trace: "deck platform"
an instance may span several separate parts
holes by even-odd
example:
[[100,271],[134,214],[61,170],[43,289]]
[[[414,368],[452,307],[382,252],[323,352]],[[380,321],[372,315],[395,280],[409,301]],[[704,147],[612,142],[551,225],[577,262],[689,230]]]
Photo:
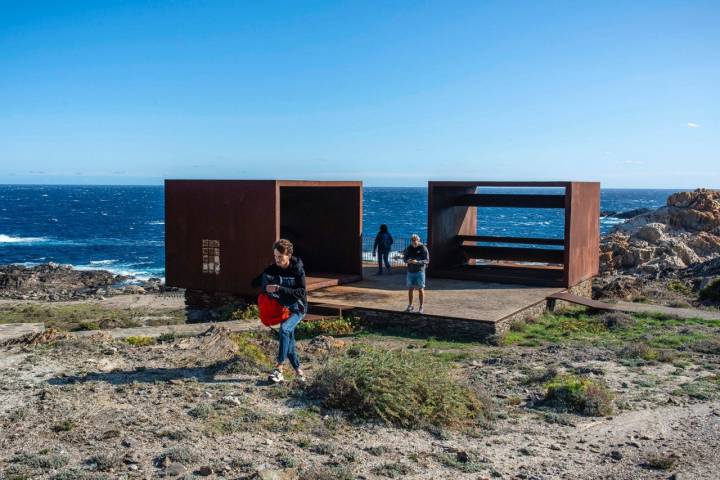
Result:
[[[471,337],[481,337],[505,331],[513,319],[538,315],[547,309],[547,297],[566,290],[560,287],[541,287],[436,278],[427,278],[425,313],[421,315],[416,313],[405,313],[404,310],[408,303],[404,269],[395,269],[391,275],[375,275],[376,267],[365,267],[362,282],[316,289],[309,292],[310,313],[329,314],[333,306],[345,312],[351,312],[378,326],[398,326],[429,335]],[[415,292],[415,306],[419,302]]]

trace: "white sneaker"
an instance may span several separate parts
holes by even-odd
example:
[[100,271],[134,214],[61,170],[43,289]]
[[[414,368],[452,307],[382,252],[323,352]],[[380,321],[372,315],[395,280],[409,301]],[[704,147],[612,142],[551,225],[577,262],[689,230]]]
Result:
[[306,383],[307,380],[305,375],[303,371],[301,370],[296,370],[295,373],[295,379],[300,382],[302,383]]
[[424,309],[423,306],[420,306],[418,310],[419,315],[420,314],[423,314],[424,313]]
[[413,311],[413,307],[412,305],[408,305],[404,311],[405,312],[411,312]]
[[268,376],[268,380],[272,381],[274,383],[280,383],[284,381],[285,380],[283,375],[281,371],[277,369],[274,369],[272,373]]

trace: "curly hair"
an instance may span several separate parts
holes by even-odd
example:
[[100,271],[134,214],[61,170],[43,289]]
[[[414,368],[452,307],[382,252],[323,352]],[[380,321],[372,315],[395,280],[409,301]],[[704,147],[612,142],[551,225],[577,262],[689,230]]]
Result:
[[273,244],[273,249],[278,251],[284,255],[288,255],[292,256],[293,252],[293,244],[289,240],[285,239],[280,239]]

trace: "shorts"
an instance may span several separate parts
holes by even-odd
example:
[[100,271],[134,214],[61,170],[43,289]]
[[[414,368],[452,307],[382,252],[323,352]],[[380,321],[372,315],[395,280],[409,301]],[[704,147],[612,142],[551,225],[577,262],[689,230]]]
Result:
[[408,288],[412,288],[425,289],[425,274],[424,270],[419,272],[407,272],[406,281],[406,285]]

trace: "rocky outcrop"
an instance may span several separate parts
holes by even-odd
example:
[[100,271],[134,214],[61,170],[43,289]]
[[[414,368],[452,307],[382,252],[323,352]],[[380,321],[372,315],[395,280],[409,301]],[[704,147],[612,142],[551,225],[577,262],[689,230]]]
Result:
[[149,292],[165,290],[160,278],[152,278],[144,282],[132,281],[141,285],[128,285],[131,277],[119,275],[103,270],[77,270],[68,265],[61,265],[53,262],[30,267],[13,264],[0,266],[0,298],[26,299],[54,301],[72,300],[106,296],[118,294],[142,294]]
[[602,239],[600,259],[601,273],[645,276],[655,278],[685,269],[689,266],[698,264],[720,256],[720,192],[706,189],[700,189],[690,192],[679,192],[670,196],[665,207],[636,216],[617,226],[606,236]]

